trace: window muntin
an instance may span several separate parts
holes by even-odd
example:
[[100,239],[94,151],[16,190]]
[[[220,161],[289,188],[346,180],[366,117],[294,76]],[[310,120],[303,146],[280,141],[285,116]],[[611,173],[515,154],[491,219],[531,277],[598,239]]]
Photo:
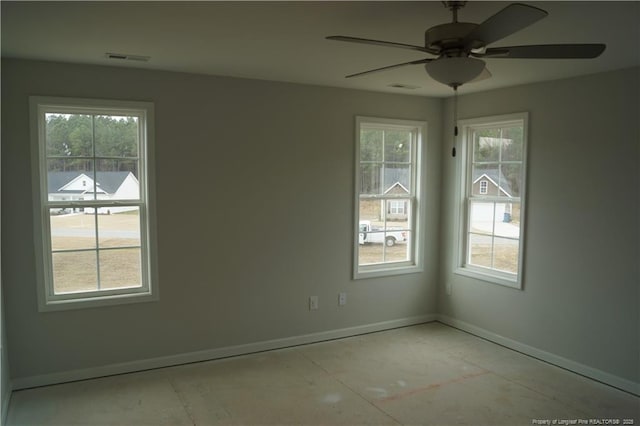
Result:
[[357,120],[357,164],[356,189],[357,197],[355,249],[354,260],[354,276],[358,278],[366,276],[395,274],[417,271],[421,266],[418,255],[419,249],[416,237],[418,233],[420,189],[419,180],[422,150],[421,146],[425,131],[425,123],[360,117]]
[[39,293],[41,310],[54,309],[155,299],[158,291],[152,287],[152,252],[149,204],[149,140],[152,105],[146,103],[34,97],[32,101],[33,128],[38,166],[35,171],[40,197],[40,214],[36,224],[37,244],[42,247],[38,262],[42,265]]
[[462,205],[464,213],[461,220],[462,235],[458,272],[464,273],[501,284],[521,288],[522,254],[522,241],[525,167],[526,163],[526,114],[515,114],[510,116],[492,117],[484,119],[468,120],[461,122],[464,152],[463,159],[465,163],[461,191],[464,195]]

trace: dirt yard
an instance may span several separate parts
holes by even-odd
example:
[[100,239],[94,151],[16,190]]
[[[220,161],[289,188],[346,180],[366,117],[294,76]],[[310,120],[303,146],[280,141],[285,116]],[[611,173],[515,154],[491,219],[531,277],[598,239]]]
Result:
[[[141,280],[141,255],[139,231],[139,215],[135,212],[97,216],[99,235],[97,245],[95,233],[96,217],[92,215],[79,214],[56,216],[51,216],[54,280],[55,293],[98,290],[98,275],[95,271],[99,259],[100,289],[109,289],[140,286]],[[379,263],[383,261],[383,250],[385,261],[407,261],[409,247],[406,242],[400,242],[391,247],[387,247],[382,244],[365,244],[359,246],[359,264]],[[517,272],[518,258],[518,245],[507,245],[496,247],[493,267],[507,272]],[[471,261],[474,265],[491,267],[492,265],[490,244],[473,243]]]
[[496,247],[495,254],[492,267],[491,260],[491,246],[488,244],[473,244],[472,249],[471,264],[479,266],[491,267],[508,272],[517,273],[518,269],[518,249],[517,245],[509,246]]
[[[96,217],[92,215],[78,214],[51,217],[54,284],[54,292],[62,293],[141,286],[141,254],[139,232],[139,217],[137,212],[97,216],[99,234],[97,245],[100,249],[96,251],[96,240],[95,231]],[[97,268],[98,260],[100,265],[99,272],[99,288]],[[86,250],[90,251],[65,251],[68,250]]]
[[385,261],[402,261],[407,260],[408,255],[407,251],[409,246],[404,242],[400,242],[391,247],[387,247],[382,244],[377,244],[373,243],[365,244],[359,246],[359,264],[363,264],[378,263],[383,261],[383,250],[385,250]]

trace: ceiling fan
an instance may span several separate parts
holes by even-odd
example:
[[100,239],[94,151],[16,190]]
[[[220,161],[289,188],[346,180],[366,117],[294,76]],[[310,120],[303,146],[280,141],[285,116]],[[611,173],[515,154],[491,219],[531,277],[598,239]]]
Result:
[[434,55],[436,57],[422,59],[391,65],[345,76],[349,78],[410,65],[425,64],[426,71],[435,80],[456,89],[463,84],[491,77],[482,59],[586,59],[598,57],[606,48],[606,44],[560,44],[488,47],[488,45],[519,31],[545,17],[548,13],[542,9],[519,3],[510,4],[480,24],[458,22],[458,10],[464,6],[467,1],[442,1],[443,5],[451,10],[453,15],[452,22],[435,26],[425,31],[425,45],[421,46],[385,41],[337,35],[325,38],[332,40],[369,44],[414,50]]

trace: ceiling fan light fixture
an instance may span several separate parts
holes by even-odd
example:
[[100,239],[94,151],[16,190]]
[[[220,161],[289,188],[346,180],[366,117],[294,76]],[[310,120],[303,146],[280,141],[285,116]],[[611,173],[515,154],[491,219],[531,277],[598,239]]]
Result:
[[463,84],[470,82],[480,75],[485,68],[485,62],[479,59],[468,57],[441,57],[426,64],[425,67],[428,74],[435,80],[441,83],[455,88]]

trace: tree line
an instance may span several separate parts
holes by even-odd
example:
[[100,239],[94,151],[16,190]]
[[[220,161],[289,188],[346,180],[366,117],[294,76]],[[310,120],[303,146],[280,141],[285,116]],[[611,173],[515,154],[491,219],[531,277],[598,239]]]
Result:
[[[486,163],[479,168],[498,169],[498,162],[519,161],[523,161],[523,129],[520,125],[515,127],[483,129],[477,132],[474,136],[474,161]],[[512,191],[512,195],[516,196],[520,196],[520,187],[522,179],[522,168],[520,164],[511,164],[507,163],[500,166],[500,170],[507,181]]]
[[137,172],[138,145],[138,121],[136,117],[126,117],[103,115],[66,114],[46,114],[46,145],[49,171],[92,171],[94,166],[91,157],[99,157],[95,167],[97,171],[128,171]]
[[375,194],[383,192],[389,188],[383,188],[384,182],[381,182],[382,177],[381,172],[382,162],[384,161],[386,170],[397,169],[410,169],[408,163],[412,161],[411,154],[411,132],[402,130],[362,129],[360,133],[360,181],[361,183],[360,194]]

